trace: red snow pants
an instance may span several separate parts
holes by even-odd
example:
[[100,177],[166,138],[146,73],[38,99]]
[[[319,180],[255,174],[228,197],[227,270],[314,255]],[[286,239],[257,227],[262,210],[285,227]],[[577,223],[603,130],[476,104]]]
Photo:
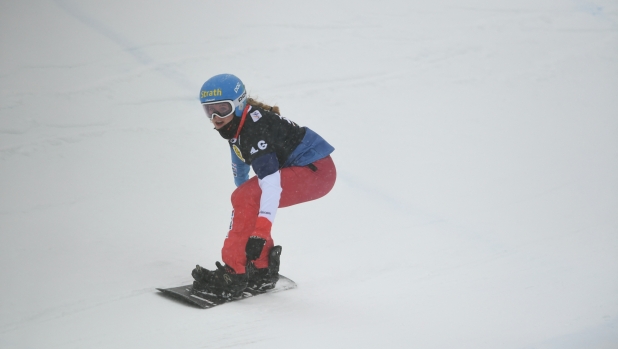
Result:
[[[244,274],[247,261],[245,253],[245,248],[249,238],[254,232],[260,206],[261,192],[258,182],[258,178],[254,176],[240,186],[232,193],[231,200],[233,208],[232,223],[222,249],[222,259],[224,263],[231,267],[239,274]],[[313,163],[315,171],[308,167],[288,167],[280,170],[282,192],[278,208],[286,207],[313,200],[323,197],[333,188],[336,178],[336,170],[332,157],[328,156]],[[274,243],[269,232],[265,245],[259,258],[253,262],[257,268],[268,268],[268,254]]]

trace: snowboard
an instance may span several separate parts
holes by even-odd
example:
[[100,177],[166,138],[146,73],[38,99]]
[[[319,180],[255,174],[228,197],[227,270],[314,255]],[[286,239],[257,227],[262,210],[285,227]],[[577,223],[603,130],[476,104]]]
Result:
[[288,278],[282,275],[279,275],[279,279],[274,289],[263,291],[255,290],[248,288],[243,291],[243,295],[241,297],[234,299],[223,299],[207,293],[198,290],[194,290],[192,284],[184,286],[169,288],[156,288],[164,295],[181,300],[192,305],[202,308],[207,309],[226,303],[232,302],[259,295],[269,293],[273,293],[296,288],[297,286],[295,282]]

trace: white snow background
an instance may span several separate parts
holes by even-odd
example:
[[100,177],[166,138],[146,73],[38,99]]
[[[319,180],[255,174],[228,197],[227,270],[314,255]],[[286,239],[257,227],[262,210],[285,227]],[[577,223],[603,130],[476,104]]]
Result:
[[[393,0],[231,1],[8,0],[0,2],[0,348],[502,348],[618,348],[618,4],[615,0],[429,1]],[[228,147],[207,121],[198,101],[199,88],[210,76],[226,72],[240,76],[252,96],[280,105],[283,116],[314,129],[333,145],[339,180],[331,193],[320,200],[280,210],[272,232],[276,243],[283,246],[281,273],[297,281],[298,289],[201,310],[163,297],[154,289],[189,283],[195,263],[214,268],[229,223],[233,185]]]

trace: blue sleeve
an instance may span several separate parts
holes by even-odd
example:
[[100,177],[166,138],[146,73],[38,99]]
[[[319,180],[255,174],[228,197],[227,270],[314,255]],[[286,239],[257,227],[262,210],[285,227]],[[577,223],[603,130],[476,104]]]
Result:
[[242,160],[241,161],[230,146],[231,153],[233,174],[235,183],[237,187],[239,186],[249,179],[249,174],[250,166],[245,163]]
[[300,166],[305,166],[313,162],[323,158],[329,155],[334,151],[334,147],[332,146],[319,135],[315,132],[308,128],[306,128],[306,132],[302,141],[290,155],[283,167]]
[[252,160],[252,167],[255,173],[259,179],[262,179],[269,175],[274,173],[279,170],[279,162],[277,158],[276,153],[272,152],[260,156]]

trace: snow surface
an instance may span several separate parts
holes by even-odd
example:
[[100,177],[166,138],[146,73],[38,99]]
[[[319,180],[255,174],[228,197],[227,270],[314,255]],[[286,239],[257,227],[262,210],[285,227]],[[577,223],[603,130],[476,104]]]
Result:
[[[402,0],[212,1],[33,0],[0,2],[0,348],[492,348],[618,348],[618,4],[615,0],[429,1]],[[324,199],[280,210],[272,234],[283,248],[281,273],[297,281],[298,289],[201,310],[164,298],[154,289],[191,282],[190,271],[196,263],[214,268],[229,223],[233,185],[227,145],[210,126],[196,98],[205,79],[225,71],[241,76],[253,96],[279,104],[285,116],[320,133],[334,145],[339,178],[333,191]]]

